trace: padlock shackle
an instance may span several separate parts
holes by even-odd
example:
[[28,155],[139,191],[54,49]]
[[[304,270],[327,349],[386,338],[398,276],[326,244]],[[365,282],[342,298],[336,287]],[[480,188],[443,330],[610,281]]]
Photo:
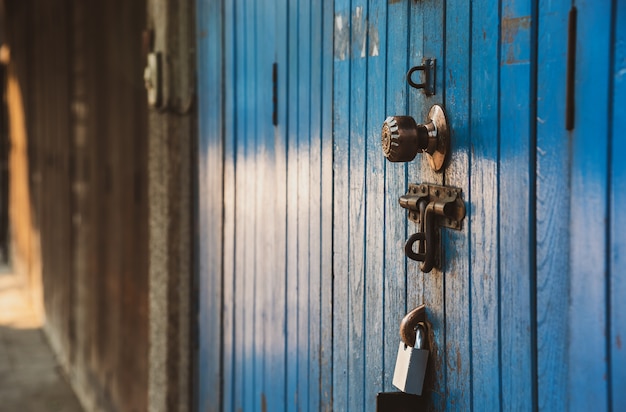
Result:
[[415,345],[416,337],[416,329],[418,324],[422,323],[425,325],[426,316],[425,315],[425,305],[423,304],[417,307],[405,315],[401,322],[400,327],[400,334],[401,338],[405,345],[412,347],[416,346]]

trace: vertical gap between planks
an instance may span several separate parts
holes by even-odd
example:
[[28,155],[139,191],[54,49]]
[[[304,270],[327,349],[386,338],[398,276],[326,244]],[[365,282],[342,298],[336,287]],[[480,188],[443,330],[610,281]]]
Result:
[[[239,133],[239,124],[233,119],[232,123],[233,129],[232,137],[233,143],[232,151],[233,165],[232,169],[233,171],[232,181],[234,188],[232,192],[235,209],[233,213],[233,249],[232,262],[233,274],[231,282],[233,302],[231,306],[232,312],[230,315],[232,328],[231,335],[231,370],[230,403],[231,407],[234,407],[236,401],[237,369],[237,349],[236,345],[237,325],[237,319],[235,315],[238,308],[237,301],[237,268],[238,266],[236,258],[237,254],[237,244],[234,239],[238,231],[237,206],[237,156],[239,143],[238,139]],[[237,66],[241,64],[238,60],[239,53],[237,49],[238,42],[237,19],[239,2],[233,2],[232,9],[232,31],[231,33],[233,45],[233,75],[239,71]],[[236,112],[238,89],[236,78],[233,76],[232,83],[232,101],[233,105],[232,109],[233,117]]]
[[529,220],[530,224],[529,233],[529,253],[531,276],[530,282],[531,336],[532,346],[531,350],[532,404],[533,411],[538,411],[538,337],[537,302],[537,179],[537,112],[538,46],[539,10],[539,0],[533,0],[531,7],[531,59],[530,100],[531,104],[529,118],[530,139],[529,150],[529,168],[530,172],[529,181]]
[[[468,283],[469,287],[467,300],[469,312],[469,349],[470,355],[469,359],[470,385],[470,412],[474,410],[474,379],[471,378],[474,376],[474,358],[472,355],[474,347],[474,326],[473,322],[474,318],[471,314],[473,312],[472,289],[472,224],[472,184],[467,184],[467,200],[468,208],[467,231],[468,268]],[[472,170],[473,152],[471,148],[473,136],[471,124],[472,120],[472,112],[473,68],[473,64],[472,53],[474,45],[473,37],[474,29],[474,9],[470,2],[469,9],[469,53],[470,57],[467,59],[469,64],[469,71],[468,82],[469,92],[467,98],[468,103],[467,108],[468,111],[467,118],[470,125],[467,129],[469,146],[467,149],[467,160],[468,164],[467,171],[468,174],[467,179],[468,183],[472,181]]]
[[[328,118],[331,142],[327,149],[329,151],[331,171],[330,177],[330,181],[325,183],[330,183],[330,200],[323,204],[334,205],[334,182],[335,178],[334,171],[334,133],[333,116],[334,108],[333,98],[334,90],[334,62],[333,58],[334,52],[334,0],[330,0],[330,6],[324,5],[322,10],[323,22],[323,39],[325,39],[328,31],[330,34],[330,44],[324,44],[325,48],[328,52],[322,54],[323,67],[329,66],[330,70],[330,78],[323,79],[330,84],[330,92],[327,97],[324,92],[324,81],[321,82],[322,88],[322,99],[321,106],[325,109],[325,103],[330,103],[328,110]],[[334,293],[334,238],[333,234],[335,221],[335,216],[332,210],[330,212],[331,221],[330,228],[330,261],[331,277],[330,296],[331,300],[330,321],[330,343],[329,348],[331,352],[328,359],[330,359],[329,382],[330,387],[329,390],[327,407],[332,407],[333,403],[334,383],[334,364],[332,360],[334,356]],[[324,117],[322,114],[321,119],[324,124]],[[331,23],[328,28],[325,23]],[[325,68],[321,73],[325,74]],[[326,62],[327,56],[330,61]]]
[[613,247],[611,240],[612,217],[611,208],[611,198],[613,178],[613,158],[612,154],[614,133],[613,124],[615,85],[613,73],[615,69],[615,55],[617,46],[616,39],[616,32],[617,22],[616,18],[617,6],[617,0],[612,0],[611,5],[610,34],[610,52],[608,73],[609,85],[607,119],[608,128],[607,163],[606,219],[605,240],[605,265],[606,269],[605,276],[605,298],[606,325],[605,329],[607,338],[605,340],[607,357],[606,361],[607,367],[607,388],[608,410],[613,412],[613,388],[612,335],[612,317],[611,310],[612,306],[611,279],[614,274],[612,273],[611,254]]
[[[381,298],[383,314],[381,318],[381,338],[382,352],[381,375],[381,391],[384,391],[385,384],[384,383],[385,371],[387,367],[385,360],[386,347],[385,342],[386,330],[387,326],[385,322],[386,298],[385,280],[386,272],[386,259],[382,258],[382,271],[383,275],[381,279]],[[388,73],[387,69],[388,53],[389,19],[388,4],[386,1],[383,7],[385,11],[385,45],[379,45],[379,50],[383,51],[381,57],[384,57],[384,89],[387,90],[387,79]],[[383,231],[385,231],[384,224],[387,220],[387,212],[386,203],[384,197],[387,195],[386,190],[383,190],[383,209],[382,213],[383,221]],[[383,188],[386,188],[387,176],[387,162],[383,160]],[[382,244],[383,250],[383,256],[388,255],[387,246],[387,239],[383,232],[383,240]],[[385,91],[383,99],[383,107],[384,113],[388,113],[387,98],[387,94]]]
[[[361,315],[361,326],[363,346],[363,352],[367,350],[367,340],[365,337],[367,334],[367,318],[365,314],[367,310],[367,208],[367,199],[363,206],[363,266],[362,270],[363,282],[363,296],[361,299],[361,304],[363,308],[363,312]],[[365,140],[364,147],[360,150],[364,150],[363,163],[363,195],[366,199],[369,197],[367,191],[367,151],[368,147],[367,140],[367,121],[368,95],[366,86],[365,94],[364,111],[363,133]],[[365,365],[367,357],[364,352],[361,364],[363,370],[362,395],[363,408],[366,408],[367,396],[367,369]],[[364,3],[363,20],[366,27],[362,29],[366,31],[369,19],[369,2],[366,0]],[[368,80],[369,68],[369,53],[365,53],[365,85],[369,84]],[[365,35],[365,51],[369,50],[369,36]]]
[[[444,354],[443,370],[441,376],[443,377],[444,383],[442,390],[444,394],[448,393],[448,373],[447,339],[446,328],[447,321],[446,288],[446,266],[445,262],[446,254],[443,248],[444,242],[444,238],[441,234],[439,235],[441,248],[440,257],[440,263],[442,275],[442,288],[443,300],[442,304],[443,308],[442,317],[442,351]],[[446,60],[445,62],[447,38],[446,2],[442,2],[442,30],[443,36],[441,50],[441,54],[439,60],[441,61],[439,70],[441,74],[441,104],[444,109],[444,113],[449,116],[449,112],[445,110],[446,94]],[[442,184],[445,185],[446,180],[445,165],[442,171]],[[434,86],[436,89],[436,81],[437,77],[435,69],[434,78]],[[451,156],[448,152],[448,163]],[[449,125],[449,118],[447,118],[447,122]]]
[[466,220],[468,235],[468,284],[469,288],[468,293],[468,319],[469,327],[468,342],[470,357],[469,355],[470,397],[470,412],[474,410],[474,392],[473,373],[474,359],[472,355],[473,351],[473,317],[471,314],[473,310],[472,291],[472,285],[471,281],[472,277],[472,235],[472,221],[471,216],[472,212],[472,179],[471,170],[472,156],[473,152],[471,148],[473,136],[471,124],[472,120],[472,110],[473,70],[473,60],[471,57],[473,54],[473,8],[470,3],[469,8],[469,54],[468,63],[469,67],[468,86],[469,90],[468,95],[468,121],[470,126],[468,128],[468,166],[467,170],[468,176],[467,201],[468,207],[467,214],[469,215]]
[[[284,219],[285,229],[284,234],[285,238],[284,273],[284,280],[283,311],[285,318],[283,334],[283,345],[284,349],[283,360],[285,367],[283,373],[283,404],[288,411],[289,389],[289,360],[288,356],[289,350],[289,341],[288,328],[289,324],[288,307],[288,288],[289,266],[288,256],[289,254],[289,205],[289,152],[290,148],[289,133],[290,128],[289,103],[289,75],[290,71],[289,62],[289,36],[285,36],[283,47],[285,51],[285,67],[281,70],[284,72],[285,80],[284,84],[286,89],[284,94],[286,111],[284,118],[284,132],[285,146],[284,150],[285,156],[285,173],[284,177],[285,191],[285,214]],[[286,20],[284,26],[289,28],[290,3],[286,0],[285,9],[282,13]]]
[[[497,136],[498,144],[496,156],[497,192],[496,219],[497,235],[497,239],[496,243],[497,247],[496,256],[498,256],[496,267],[497,271],[498,289],[497,293],[498,299],[498,348],[499,404],[499,408],[501,411],[503,406],[502,371],[502,315],[501,294],[502,290],[501,273],[501,264],[500,255],[501,251],[500,214],[500,199],[501,195],[500,186],[500,171],[501,157],[500,155],[501,147],[500,143],[501,139],[501,80],[501,68],[500,68],[502,40],[502,35],[501,30],[498,30],[497,53],[497,94],[498,98],[497,105]],[[498,21],[501,26],[502,20],[502,1],[498,3]]]
[[[350,0],[348,10],[348,20],[349,24],[348,33],[348,49],[347,53],[348,65],[348,78],[347,119],[347,158],[347,168],[350,169],[351,153],[351,136],[352,128],[351,126],[352,112],[351,98],[352,90],[352,28],[353,24],[352,19],[352,0]],[[346,225],[348,229],[347,244],[346,250],[347,262],[346,271],[347,275],[345,280],[346,284],[347,302],[348,302],[346,315],[347,339],[346,338],[347,345],[344,350],[349,354],[350,342],[351,319],[350,314],[351,297],[350,290],[350,275],[352,268],[350,264],[351,243],[350,238],[351,229],[350,208],[350,203],[352,199],[350,187],[351,181],[351,176],[349,172],[347,174],[347,183],[348,193],[346,206],[348,208]],[[347,370],[345,392],[346,390],[346,399],[349,404],[350,401],[349,396],[350,392],[351,376],[350,372],[351,368],[350,359],[350,355],[346,356],[347,362]]]
[[[312,84],[313,62],[311,57],[312,51],[312,40],[313,36],[312,21],[312,2],[308,2],[309,10],[308,16],[309,20],[309,31],[308,35],[309,41],[309,69],[308,88],[309,92],[308,101],[308,106],[310,111],[309,115],[308,134],[308,167],[309,173],[308,180],[309,192],[308,190],[309,208],[308,212],[309,218],[309,250],[310,252],[312,239],[310,235],[311,231],[311,208],[312,204],[311,199],[311,192],[315,190],[311,184],[311,162],[312,122],[312,117],[311,113],[314,109],[312,106]],[[311,348],[311,340],[312,336],[311,319],[311,291],[312,287],[311,276],[311,255],[309,251],[309,268],[307,294],[308,296],[308,307],[307,311],[308,325],[308,332],[307,330],[308,342],[307,369],[309,372],[309,376],[307,388],[307,408],[310,408],[311,402],[311,359],[312,355]],[[314,205],[316,208],[320,205]]]
[[253,303],[252,326],[251,330],[254,337],[252,345],[253,358],[252,363],[252,375],[253,389],[251,395],[252,399],[251,402],[255,409],[259,407],[258,403],[260,398],[256,396],[257,391],[263,388],[263,382],[257,382],[258,375],[259,363],[263,362],[262,350],[258,350],[264,345],[264,336],[257,335],[258,320],[258,313],[264,310],[264,308],[260,308],[258,296],[259,290],[257,282],[259,275],[263,276],[263,269],[259,270],[259,264],[258,256],[259,248],[256,240],[259,227],[259,205],[257,202],[259,198],[259,183],[263,183],[264,176],[260,170],[262,167],[259,162],[260,154],[259,148],[261,139],[259,138],[260,130],[258,98],[259,90],[259,63],[257,34],[259,16],[258,9],[258,1],[254,1],[253,6],[253,13],[254,17],[252,29],[253,36],[253,65],[254,69],[253,80],[253,95],[252,99],[255,104],[255,108],[253,114],[254,148],[253,159],[255,184],[254,185],[254,209],[252,234],[253,244],[253,251],[252,253],[254,265],[252,270],[253,284],[253,289],[252,293]]
[[300,57],[299,44],[301,40],[300,23],[300,0],[293,1],[295,11],[293,12],[295,32],[290,32],[289,36],[295,36],[298,46],[294,52],[293,61],[295,65],[295,80],[293,84],[294,88],[294,104],[295,109],[293,131],[293,136],[289,137],[293,139],[295,148],[292,153],[294,157],[293,162],[295,169],[295,186],[292,195],[295,200],[295,223],[295,275],[295,288],[296,304],[294,308],[295,330],[295,335],[296,349],[292,361],[296,364],[295,369],[294,400],[295,398],[294,410],[300,410],[301,406],[301,395],[300,391],[301,379],[300,375],[302,366],[300,357],[301,343],[301,322],[300,309],[302,302],[300,291],[302,287],[301,280],[300,264],[302,257],[300,251],[301,243],[301,205],[300,196],[301,186],[300,182],[301,176],[300,172],[301,154],[301,136],[300,129],[301,125],[300,112],[301,108],[300,93]]
[[[220,355],[218,397],[218,409],[223,411],[224,405],[224,389],[225,351],[225,313],[224,309],[225,305],[225,251],[226,231],[225,227],[226,217],[226,209],[224,203],[226,192],[225,188],[226,178],[226,122],[222,120],[221,125],[222,168],[221,185],[222,196],[221,217],[222,222],[221,227],[221,240],[222,244],[221,251],[222,256],[221,260],[220,277],[221,275],[220,284],[221,303],[220,312],[220,348],[219,353]],[[220,63],[221,71],[220,76],[221,80],[220,84],[221,92],[220,113],[223,119],[227,118],[223,114],[226,107],[226,84],[225,86],[226,60],[224,57],[224,50],[226,50],[226,24],[221,24],[221,46],[220,54],[222,58]],[[226,16],[224,0],[217,0],[220,5],[221,15],[221,21],[224,22]]]
[[[407,31],[406,48],[406,61],[409,65],[411,54],[410,49],[412,27],[410,23],[411,19],[411,2],[407,0],[407,7],[406,18],[408,23],[406,33]],[[408,273],[409,263],[406,257],[404,259],[404,283],[405,287],[404,298],[404,313],[408,311],[407,303],[408,299]],[[408,113],[409,92],[409,86],[405,82],[405,107],[403,111],[404,113]],[[406,189],[408,186],[408,162],[405,162],[403,166],[404,170],[404,185]],[[409,235],[409,225],[407,220],[403,220],[404,232],[404,239],[407,239]],[[404,69],[406,70],[406,65]]]

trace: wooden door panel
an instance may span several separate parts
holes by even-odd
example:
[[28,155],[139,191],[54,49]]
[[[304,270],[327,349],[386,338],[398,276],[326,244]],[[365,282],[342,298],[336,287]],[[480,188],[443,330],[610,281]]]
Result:
[[[307,2],[300,0],[199,0],[199,95],[200,107],[199,250],[200,302],[199,390],[201,410],[339,410],[374,411],[377,392],[395,390],[391,384],[402,316],[419,303],[426,303],[432,352],[423,399],[431,410],[549,410],[595,406],[621,408],[622,337],[620,255],[624,243],[619,233],[622,167],[616,159],[624,144],[619,132],[623,117],[623,6],[576,2],[580,13],[576,65],[576,123],[572,132],[565,129],[565,70],[567,66],[567,16],[572,2],[533,2],[528,0],[424,1],[336,0],[332,2]],[[404,242],[417,229],[397,202],[409,183],[436,183],[461,188],[467,211],[462,231],[443,230],[443,267],[425,275],[403,253]],[[380,151],[380,126],[387,115],[412,115],[421,123],[433,103],[444,105],[450,125],[452,151],[445,171],[435,174],[420,155],[410,163],[387,163]],[[428,96],[407,86],[405,75],[410,67],[421,64],[423,58],[437,58],[436,95]],[[580,87],[593,82],[598,88],[590,100]],[[574,348],[581,323],[588,338]],[[278,103],[274,125],[274,95]]]

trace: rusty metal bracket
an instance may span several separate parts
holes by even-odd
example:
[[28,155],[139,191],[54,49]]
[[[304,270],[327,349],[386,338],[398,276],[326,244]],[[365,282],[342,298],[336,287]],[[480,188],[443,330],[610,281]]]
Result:
[[[405,254],[413,260],[422,262],[420,269],[425,273],[429,273],[434,267],[441,268],[441,261],[440,228],[444,227],[456,230],[461,230],[461,225],[465,215],[465,205],[462,199],[462,190],[457,188],[426,184],[410,184],[408,192],[399,199],[400,205],[408,211],[408,218],[418,224],[420,230],[410,237],[405,246]],[[415,243],[418,243],[418,252],[414,250]]]
[[[432,59],[424,59],[422,65],[412,67],[407,73],[406,77],[408,84],[414,88],[418,89],[422,89],[427,96],[431,96],[435,94],[436,59]],[[414,72],[423,70],[424,74],[424,83],[417,83],[413,81],[412,77]]]

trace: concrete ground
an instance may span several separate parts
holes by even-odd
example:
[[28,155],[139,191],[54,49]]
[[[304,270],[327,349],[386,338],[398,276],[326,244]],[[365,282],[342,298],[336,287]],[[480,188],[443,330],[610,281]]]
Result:
[[0,412],[82,412],[82,408],[62,373],[42,331],[42,322],[33,309],[27,294],[16,276],[6,269],[0,267]]

